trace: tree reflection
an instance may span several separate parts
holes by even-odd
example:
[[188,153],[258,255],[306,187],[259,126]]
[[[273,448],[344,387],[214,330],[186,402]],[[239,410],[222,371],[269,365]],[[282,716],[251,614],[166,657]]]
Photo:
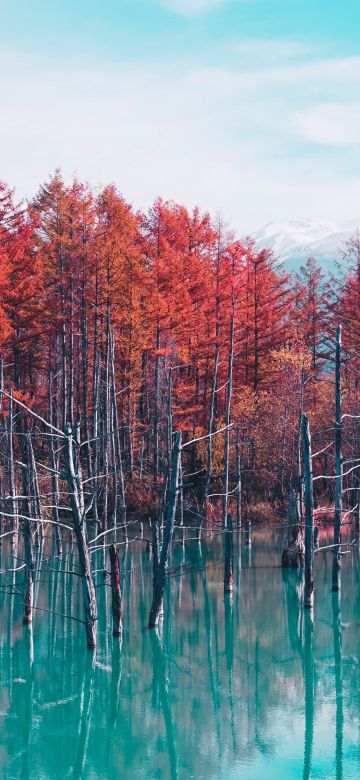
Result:
[[304,750],[304,759],[303,780],[310,780],[311,776],[313,746],[314,730],[314,640],[313,609],[304,609],[304,676],[305,698],[305,727]]
[[336,706],[336,749],[335,753],[336,765],[336,780],[342,780],[343,776],[343,727],[344,723],[343,708],[343,690],[342,667],[342,643],[341,620],[341,598],[340,591],[334,591],[332,595],[333,627],[334,662]]
[[164,720],[168,753],[169,757],[170,773],[171,780],[177,780],[178,774],[178,760],[176,747],[175,730],[172,714],[168,689],[168,683],[166,673],[166,666],[164,653],[156,629],[151,629],[149,633],[152,650],[153,668],[153,687],[158,693]]

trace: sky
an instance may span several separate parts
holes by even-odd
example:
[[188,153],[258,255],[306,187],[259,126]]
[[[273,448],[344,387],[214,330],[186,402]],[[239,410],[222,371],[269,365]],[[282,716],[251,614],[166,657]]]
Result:
[[0,0],[0,178],[15,187],[19,197],[30,198],[58,166],[68,181],[75,175],[97,187],[112,181],[135,207],[146,208],[158,196],[220,214],[242,236],[268,222],[290,220],[298,217],[327,219],[338,224],[360,217],[360,3],[356,0],[85,0]]

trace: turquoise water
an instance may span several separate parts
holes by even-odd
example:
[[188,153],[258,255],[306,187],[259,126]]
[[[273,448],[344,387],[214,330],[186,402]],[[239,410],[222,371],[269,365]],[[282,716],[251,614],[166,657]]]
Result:
[[37,607],[32,632],[21,624],[21,575],[1,574],[0,639],[0,778],[44,779],[85,778],[181,779],[186,778],[229,780],[297,780],[304,778],[358,779],[360,768],[360,635],[359,560],[356,552],[344,556],[341,608],[331,592],[331,555],[322,551],[316,557],[314,623],[302,609],[302,584],[296,572],[283,573],[279,567],[281,540],[274,535],[254,533],[252,550],[242,549],[240,567],[236,548],[233,601],[223,598],[222,545],[215,539],[203,543],[200,557],[197,543],[175,544],[165,599],[165,614],[160,637],[145,629],[151,597],[151,561],[143,543],[132,545],[123,556],[124,626],[122,645],[111,637],[110,593],[100,570],[96,575],[99,610],[98,647],[95,656],[86,649],[83,625],[62,615],[81,616],[79,578],[66,576],[61,570],[75,566],[68,548],[63,561],[52,562],[45,551],[37,577]]

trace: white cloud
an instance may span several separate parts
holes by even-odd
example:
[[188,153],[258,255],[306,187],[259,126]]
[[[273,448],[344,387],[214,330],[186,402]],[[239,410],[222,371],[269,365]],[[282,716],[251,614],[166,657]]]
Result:
[[294,118],[294,124],[299,133],[307,140],[318,144],[338,146],[360,144],[360,102],[337,102],[335,103],[323,103],[307,108],[295,113]]
[[158,3],[168,10],[180,15],[190,16],[202,13],[224,5],[233,1],[231,0],[158,0]]
[[158,195],[223,213],[240,232],[248,232],[264,222],[276,219],[290,219],[302,213],[341,221],[355,215],[360,196],[360,179],[336,166],[333,151],[315,158],[306,156],[306,141],[314,142],[314,132],[320,133],[321,116],[310,129],[311,109],[316,115],[319,94],[332,94],[334,106],[350,99],[360,75],[360,57],[314,61],[275,61],[272,51],[268,62],[259,67],[257,57],[248,57],[247,70],[236,62],[230,67],[185,68],[180,62],[170,70],[158,65],[144,69],[122,61],[115,65],[104,62],[53,64],[2,52],[0,58],[0,103],[3,111],[0,126],[0,177],[16,185],[21,194],[30,196],[54,168],[60,165],[68,179],[74,172],[95,184],[115,181],[126,197],[139,206],[146,206]]

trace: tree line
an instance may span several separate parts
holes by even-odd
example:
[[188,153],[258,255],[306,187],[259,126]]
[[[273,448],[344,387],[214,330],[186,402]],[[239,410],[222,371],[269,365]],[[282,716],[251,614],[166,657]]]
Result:
[[[288,274],[269,249],[260,249],[251,237],[237,239],[220,219],[159,198],[147,212],[136,212],[112,184],[96,192],[76,179],[68,186],[57,171],[27,206],[17,203],[12,189],[0,184],[0,318],[1,382],[0,517],[4,533],[16,538],[21,524],[25,554],[24,617],[31,619],[33,547],[42,536],[44,524],[52,525],[59,555],[64,533],[75,534],[83,583],[88,644],[95,644],[96,607],[86,526],[90,520],[95,528],[91,545],[116,542],[116,530],[121,529],[127,543],[133,522],[150,520],[154,561],[154,599],[148,625],[157,623],[174,523],[193,525],[196,539],[222,519],[222,527],[230,532],[229,510],[240,528],[243,513],[248,526],[252,518],[282,518],[292,493],[302,497],[301,432],[304,413],[311,427],[313,445],[314,511],[327,518],[333,511],[339,465],[335,442],[335,329],[342,324],[342,441],[341,484],[346,510],[360,518],[357,461],[359,446],[358,400],[360,369],[359,321],[360,305],[360,236],[355,232],[344,246],[338,276],[328,279],[313,257],[295,274]],[[117,550],[111,547],[114,633],[121,630],[121,599]]]

